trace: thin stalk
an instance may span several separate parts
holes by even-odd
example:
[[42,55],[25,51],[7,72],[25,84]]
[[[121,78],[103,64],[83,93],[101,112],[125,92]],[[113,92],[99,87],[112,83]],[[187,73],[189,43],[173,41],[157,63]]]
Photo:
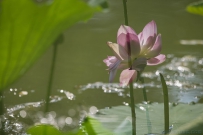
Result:
[[4,97],[3,91],[0,91],[0,115],[4,115],[4,108],[3,95]]
[[125,25],[128,25],[128,21],[127,8],[127,3],[126,5],[127,1],[128,0],[123,0],[124,12],[125,21]]
[[51,64],[50,75],[48,85],[46,98],[45,107],[45,113],[49,111],[49,104],[50,100],[51,90],[53,82],[53,77],[55,66],[56,59],[57,49],[57,43],[55,43],[53,49],[52,63]]
[[[0,117],[1,115],[4,115],[4,100],[3,99],[4,99],[4,94],[3,94],[3,91],[0,91]],[[1,123],[0,124],[2,126],[0,127],[0,135],[5,135],[5,132],[4,132],[4,122],[2,120],[0,120]],[[0,119],[1,119],[1,118]]]
[[164,127],[164,134],[167,135],[168,135],[169,131],[170,133],[169,124],[169,106],[168,93],[168,89],[166,83],[162,74],[160,72],[160,76],[162,84],[164,99],[164,124],[165,122]]
[[[56,40],[53,45],[54,45],[53,49],[53,53],[51,66],[49,79],[47,91],[45,106],[45,109],[44,111],[46,114],[49,110],[49,106],[50,100],[51,90],[53,82],[53,79],[55,67],[57,52],[57,48],[58,44],[62,43],[63,41],[63,35],[61,34]],[[45,125],[43,132],[44,130],[43,135],[47,135],[47,128]]]
[[130,106],[131,104],[131,108],[132,122],[132,135],[136,135],[136,120],[135,107],[134,99],[133,88],[133,83],[132,82],[129,84],[130,88],[130,98],[131,102]]
[[[133,86],[133,82],[130,82],[129,86],[130,88],[130,95],[131,105],[130,103],[131,107],[132,123],[132,135],[136,135],[136,119],[135,108],[134,97]],[[125,25],[128,25],[128,21],[127,8],[127,0],[123,0],[124,13],[125,21]],[[128,55],[129,53],[128,60],[129,70],[133,69],[132,68],[131,52],[130,44],[129,42],[127,46],[128,48]],[[129,39],[129,35],[127,33],[127,39]]]
[[144,101],[148,102],[146,101],[148,101],[146,92],[146,88],[144,86],[143,89],[143,93]]
[[[145,86],[143,86],[143,96],[145,102],[147,102],[148,101],[147,94]],[[139,79],[142,84],[143,85],[144,85],[145,81],[144,83],[144,78],[143,77],[139,77],[141,78]]]
[[[151,124],[149,112],[148,104],[146,104],[146,115],[147,123],[148,133],[151,133],[152,132],[151,128]],[[145,86],[143,86],[143,95],[144,101],[147,102],[148,100]],[[144,85],[145,82],[143,77],[140,77],[139,79],[142,84],[143,85]],[[140,74],[140,76],[141,76],[141,75]]]

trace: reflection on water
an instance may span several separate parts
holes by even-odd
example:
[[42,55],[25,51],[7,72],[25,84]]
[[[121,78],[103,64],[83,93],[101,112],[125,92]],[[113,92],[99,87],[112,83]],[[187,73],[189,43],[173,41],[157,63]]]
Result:
[[[7,108],[7,113],[3,116],[0,119],[4,124],[7,133],[13,134],[17,133],[24,134],[27,128],[32,125],[41,124],[51,124],[60,129],[72,129],[76,127],[78,127],[78,122],[80,117],[81,117],[79,113],[83,110],[79,110],[75,107],[71,108],[62,109],[66,114],[64,115],[59,112],[51,111],[48,113],[44,113],[43,111],[45,103],[44,101],[39,101],[37,102],[32,102],[21,104],[16,105]],[[65,90],[58,90],[58,95],[51,96],[50,105],[56,105],[54,104],[60,105],[61,102],[69,102],[73,101],[75,97],[74,94],[71,93]],[[18,96],[18,95],[14,94],[14,93],[18,92],[18,89],[12,90],[14,89],[10,89],[10,94],[16,96]],[[30,91],[23,92],[26,93],[31,93],[29,94],[25,94],[24,96],[32,95],[32,90]],[[19,92],[19,98],[19,99],[22,98],[22,92],[23,91]],[[91,111],[94,111],[94,108],[92,108]],[[60,107],[57,109],[61,109]]]
[[[80,119],[89,113],[94,114],[98,112],[98,108],[96,102],[95,104],[96,106],[82,102],[83,99],[88,98],[84,95],[95,93],[92,91],[102,91],[104,98],[108,95],[113,96],[111,95],[117,96],[116,103],[112,104],[109,102],[112,102],[111,98],[106,98],[103,108],[104,107],[108,108],[109,106],[116,105],[128,105],[129,98],[128,87],[122,87],[117,83],[108,83],[96,82],[94,83],[90,83],[86,85],[81,85],[77,86],[78,95],[75,95],[72,93],[63,89],[57,90],[57,94],[52,96],[50,102],[50,106],[55,106],[55,111],[52,111],[46,114],[43,114],[44,100],[36,102],[31,102],[12,106],[7,108],[7,114],[2,118],[9,133],[23,133],[25,129],[31,125],[35,124],[44,123],[50,123],[55,126],[62,130],[70,130],[78,127],[79,121]],[[161,99],[162,91],[158,73],[162,73],[165,77],[166,82],[169,88],[169,96],[170,102],[174,102],[193,103],[198,102],[203,96],[203,58],[198,58],[192,55],[188,55],[181,57],[176,57],[173,55],[168,55],[168,63],[164,64],[155,71],[145,72],[141,75],[145,78],[146,82],[144,85],[138,83],[134,83],[134,87],[137,91],[141,91],[144,86],[147,90],[148,94],[148,99],[152,99],[153,102],[157,102],[156,98],[151,98],[159,96]],[[11,88],[9,92],[10,96],[18,96],[19,99],[33,94],[35,92],[34,90],[26,91],[25,90],[21,91]],[[142,97],[137,97],[135,93],[135,98],[137,98],[139,103],[143,101]],[[98,96],[93,96],[93,99],[88,99],[94,102],[97,100]],[[63,107],[65,103],[67,107]],[[156,92],[155,96],[152,94]],[[102,95],[101,93],[100,99]],[[140,108],[141,110],[144,108]]]
[[203,45],[203,40],[180,40],[180,44],[185,45]]
[[[203,76],[203,58],[197,58],[194,56],[188,55],[184,56],[181,58],[176,57],[172,55],[168,55],[168,59],[169,63],[162,66],[157,69],[156,71],[146,72],[145,72],[141,75],[148,80],[148,81],[143,85],[139,83],[134,83],[134,87],[135,89],[139,89],[145,87],[148,89],[148,92],[157,91],[161,93],[162,89],[161,88],[161,84],[159,80],[159,73],[162,73],[165,77],[166,82],[169,88],[170,101],[173,102],[178,102],[189,103],[193,101],[197,103],[203,93],[203,80],[202,82]],[[108,84],[110,83],[95,82],[97,83],[88,83],[90,84],[80,86],[80,90],[82,91],[90,89],[101,89],[106,93],[116,93],[120,96],[122,96],[126,97],[125,92],[126,87],[122,87],[117,83]]]

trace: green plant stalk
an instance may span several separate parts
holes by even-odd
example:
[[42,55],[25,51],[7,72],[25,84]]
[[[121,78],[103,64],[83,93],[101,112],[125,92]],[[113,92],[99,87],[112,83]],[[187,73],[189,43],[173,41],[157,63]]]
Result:
[[[149,112],[148,104],[146,104],[146,117],[147,121],[148,133],[152,133],[151,126],[151,124]],[[143,86],[143,97],[145,102],[149,101],[148,100],[145,85],[144,87],[145,80],[144,82],[144,77],[141,77],[141,74],[139,79]]]
[[[131,104],[130,102],[131,107],[132,123],[132,135],[136,135],[136,119],[135,108],[134,97],[133,86],[133,82],[130,82],[129,86],[130,88],[130,96]],[[127,8],[127,0],[123,0],[124,13],[125,21],[125,25],[128,25],[128,21]],[[131,71],[132,67],[131,52],[130,43],[128,43],[128,53],[129,55],[128,60],[128,64]],[[129,38],[128,36],[127,38]]]
[[163,90],[164,100],[164,126],[165,124],[164,129],[164,134],[167,135],[169,132],[169,106],[168,93],[168,89],[166,83],[162,74],[160,72],[160,76]]
[[4,108],[3,95],[4,97],[3,91],[0,91],[0,115],[4,115]]
[[126,5],[127,1],[128,0],[123,0],[124,12],[125,21],[125,25],[128,25],[128,21],[127,8],[127,3]]
[[144,101],[148,102],[146,101],[148,101],[147,96],[146,89],[147,88],[143,87],[143,93]]
[[[3,98],[4,100],[3,96],[4,96],[2,89],[0,92],[0,116],[3,115],[4,115],[4,101]],[[5,135],[4,128],[4,121],[3,123],[0,119],[1,124],[0,122],[1,127],[0,130],[0,135]]]
[[49,104],[50,100],[51,90],[53,82],[53,78],[55,67],[56,58],[57,52],[57,43],[54,43],[53,52],[52,61],[51,66],[49,79],[47,92],[45,106],[45,110],[44,111],[45,113],[49,111]]
[[[146,101],[148,101],[147,96],[146,89],[144,85],[143,88],[143,95],[144,101],[148,102]],[[144,83],[144,79],[145,78],[141,77],[141,74],[139,79],[143,86],[145,82]]]
[[134,99],[133,88],[133,82],[132,82],[129,84],[130,88],[130,98],[131,102],[130,106],[131,104],[131,108],[132,122],[132,135],[136,135],[136,120],[135,107]]

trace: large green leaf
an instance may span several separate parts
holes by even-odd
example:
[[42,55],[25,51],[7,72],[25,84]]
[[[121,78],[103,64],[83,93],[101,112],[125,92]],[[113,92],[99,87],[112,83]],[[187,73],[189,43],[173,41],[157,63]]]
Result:
[[79,21],[85,21],[91,17],[93,13],[99,11],[101,8],[87,5],[86,3],[80,0],[47,0],[43,2],[37,2],[37,0],[1,0],[0,3],[0,59],[0,91],[7,86],[15,80],[25,72],[45,51],[53,42],[61,32],[69,27],[75,23]]
[[[75,132],[62,132],[57,129],[57,128],[52,125],[49,125],[43,124],[30,127],[27,131],[28,135],[88,135],[86,134],[91,135],[112,135],[114,134],[110,132],[102,127],[101,123],[100,123],[96,120],[92,118],[88,117],[89,118],[86,118],[82,128],[74,133]],[[97,128],[95,129],[100,129],[98,130],[94,130],[95,126]]]
[[[170,104],[169,106],[170,118],[170,122],[171,130],[170,135],[202,135],[203,133],[203,105],[201,104],[190,105],[188,104],[177,104],[179,105]],[[164,108],[163,104],[153,103],[155,104],[142,104],[136,105],[136,124],[137,134],[140,135],[145,135],[152,133],[157,135],[161,135],[163,133],[164,129]],[[131,119],[131,110],[129,106],[118,106],[110,109],[104,109],[100,110],[98,114],[94,115],[91,115],[91,117],[98,121],[102,123],[103,128],[114,133],[114,135],[128,135],[132,134]],[[90,123],[90,125],[92,125],[94,130],[100,131],[100,128],[97,128],[94,123]]]
[[87,117],[83,123],[83,124],[77,135],[87,135],[85,134],[92,135],[112,135],[114,134],[107,129],[105,129],[99,121],[90,117]]
[[55,127],[53,125],[41,124],[42,125],[38,125],[30,127],[27,131],[27,134],[30,135],[77,135],[77,133],[70,132],[66,132],[64,133],[60,131]]
[[27,133],[31,135],[63,135],[60,131],[51,125],[36,125],[38,126],[34,126],[28,129]]
[[200,1],[191,3],[191,4],[187,6],[187,11],[194,14],[203,15],[203,0]]

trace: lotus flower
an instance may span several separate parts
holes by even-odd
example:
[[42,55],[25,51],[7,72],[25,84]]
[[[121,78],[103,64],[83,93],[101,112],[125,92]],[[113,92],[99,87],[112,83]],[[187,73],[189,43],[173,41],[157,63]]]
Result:
[[[123,86],[127,85],[137,77],[137,71],[138,71],[142,72],[144,69],[146,65],[157,65],[165,61],[165,55],[161,54],[160,53],[162,47],[161,40],[161,36],[159,33],[157,36],[157,27],[155,21],[150,21],[144,28],[142,32],[137,35],[135,31],[130,27],[129,26],[121,25],[118,31],[117,36],[117,43],[107,42],[108,46],[112,49],[115,55],[116,56],[109,56],[105,59],[103,60],[105,64],[109,67],[108,68],[110,74],[109,79],[110,82],[112,82],[116,74],[118,68],[124,70],[121,72],[120,79],[120,84]],[[131,58],[132,63],[128,63]]]

